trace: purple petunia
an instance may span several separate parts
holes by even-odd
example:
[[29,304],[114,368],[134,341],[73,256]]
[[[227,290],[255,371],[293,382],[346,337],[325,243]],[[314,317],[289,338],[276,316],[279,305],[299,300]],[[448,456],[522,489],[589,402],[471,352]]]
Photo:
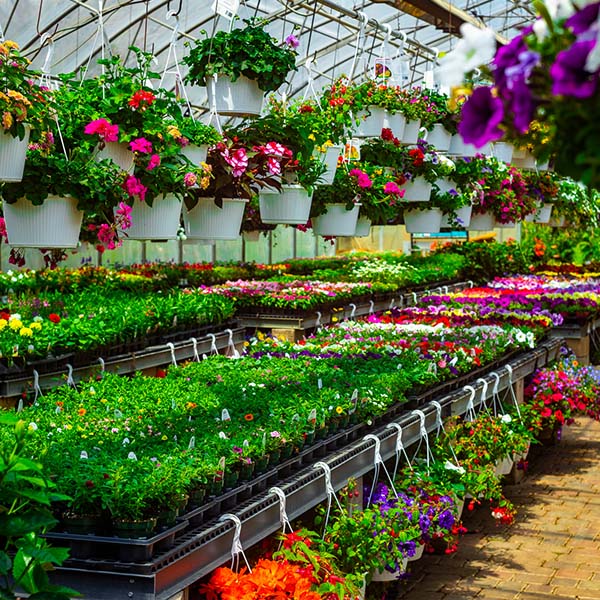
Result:
[[477,147],[481,147],[488,143],[502,138],[503,133],[499,126],[504,116],[503,102],[498,98],[493,96],[491,88],[482,86],[475,89],[469,99],[463,106],[461,116],[461,121],[458,126],[458,131],[466,143],[471,143]]
[[569,48],[558,53],[555,61],[550,70],[550,75],[552,79],[552,94],[561,95],[584,99],[589,98],[595,94],[598,83],[598,75],[587,72],[585,67],[588,56],[596,44],[596,39],[581,39],[575,41]]

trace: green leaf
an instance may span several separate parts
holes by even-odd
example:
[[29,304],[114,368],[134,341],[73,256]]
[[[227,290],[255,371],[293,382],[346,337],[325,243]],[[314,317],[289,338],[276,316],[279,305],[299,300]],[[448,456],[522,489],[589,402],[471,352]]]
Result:
[[0,574],[4,575],[8,574],[12,566],[12,562],[9,556],[4,551],[0,551]]

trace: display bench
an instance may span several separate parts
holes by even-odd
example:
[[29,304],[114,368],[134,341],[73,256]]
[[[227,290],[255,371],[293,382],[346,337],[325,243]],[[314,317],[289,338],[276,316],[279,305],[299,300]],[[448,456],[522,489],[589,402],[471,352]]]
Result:
[[383,298],[374,298],[367,301],[359,301],[308,314],[302,313],[296,314],[251,314],[242,312],[239,316],[239,324],[247,328],[251,333],[260,330],[267,330],[278,337],[282,337],[293,342],[298,341],[318,327],[357,317],[363,317],[373,313],[388,310],[394,307],[402,307],[415,305],[422,297],[435,293],[447,293],[459,291],[474,285],[472,281],[452,283],[410,292],[399,290],[397,292],[385,294]]
[[[73,543],[82,557],[69,559],[51,575],[52,581],[75,588],[91,600],[104,600],[126,598],[167,600],[181,597],[185,590],[200,578],[229,560],[235,536],[246,549],[280,529],[283,508],[289,519],[297,518],[328,498],[331,493],[345,486],[349,478],[358,478],[373,470],[378,460],[392,459],[427,435],[438,430],[442,419],[451,415],[463,414],[490,401],[495,395],[510,394],[519,397],[524,378],[557,357],[562,343],[558,338],[549,338],[535,348],[492,366],[487,374],[474,374],[466,386],[449,393],[397,405],[376,420],[370,428],[359,423],[303,450],[300,454],[260,477],[209,502],[204,515],[185,514],[176,527],[161,539],[139,540],[122,540],[119,558],[98,551],[99,544],[115,544],[115,539],[96,540],[89,548],[80,545],[93,542],[91,536],[78,536],[56,533],[48,534],[57,545]],[[281,492],[270,489],[275,484]]]
[[575,354],[580,362],[585,365],[590,364],[590,353],[591,347],[600,348],[600,318],[593,318],[582,324],[565,324],[553,328],[550,333],[551,337],[561,338]]
[[36,393],[41,394],[42,389],[54,387],[67,383],[72,384],[98,375],[105,371],[123,375],[141,372],[148,374],[155,374],[157,368],[185,361],[201,360],[203,356],[228,351],[232,353],[241,349],[245,338],[245,328],[233,325],[221,331],[216,325],[213,333],[206,333],[198,337],[191,337],[186,340],[169,342],[114,356],[96,359],[93,363],[75,367],[67,363],[53,370],[43,373],[33,370],[32,374],[17,375],[0,379],[0,405],[14,405],[14,397],[19,397],[24,392],[32,390]]

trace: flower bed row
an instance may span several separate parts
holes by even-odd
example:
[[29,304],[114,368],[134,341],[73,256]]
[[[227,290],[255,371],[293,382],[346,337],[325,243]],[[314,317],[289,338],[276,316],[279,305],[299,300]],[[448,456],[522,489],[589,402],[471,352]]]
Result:
[[[277,551],[262,552],[252,576],[244,567],[238,573],[224,566],[216,570],[200,589],[209,599],[222,600],[244,593],[250,598],[256,598],[299,578],[305,583],[307,596],[314,599],[365,598],[364,582],[391,580],[409,576],[411,561],[419,559],[423,551],[453,553],[461,541],[459,535],[466,531],[461,522],[462,506],[472,511],[476,504],[489,503],[491,514],[501,525],[511,525],[516,515],[515,507],[503,494],[501,483],[507,460],[513,469],[526,470],[529,447],[543,436],[543,431],[556,423],[571,422],[574,415],[587,413],[596,419],[600,381],[595,371],[581,366],[572,358],[566,357],[553,367],[541,369],[534,374],[523,405],[503,404],[495,398],[491,406],[463,419],[446,420],[444,429],[431,444],[431,451],[422,449],[398,472],[398,462],[364,488],[363,494],[350,482],[340,495],[340,502],[334,505],[330,514],[325,504],[318,508],[313,531],[305,528],[276,536],[284,542]],[[547,405],[562,406],[569,418],[564,419],[545,412]],[[368,585],[366,598],[381,598],[381,589]]]

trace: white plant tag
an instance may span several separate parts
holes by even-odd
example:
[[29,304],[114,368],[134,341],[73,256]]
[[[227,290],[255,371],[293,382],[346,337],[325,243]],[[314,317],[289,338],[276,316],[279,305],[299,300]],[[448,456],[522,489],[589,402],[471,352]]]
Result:
[[322,380],[323,379],[319,378],[317,383],[318,389],[322,389],[323,385]]
[[313,408],[309,413],[308,418],[308,422],[313,423],[317,422],[316,421],[317,415],[316,409]]
[[231,418],[227,408],[222,410],[221,420],[224,421],[231,421]]
[[190,439],[188,446],[188,449],[192,449],[195,448],[195,436],[192,436]]
[[239,0],[215,0],[212,8],[214,12],[230,20],[231,20],[235,17],[237,13],[239,8],[240,2]]
[[80,456],[80,458],[81,460],[88,459],[88,455],[86,451],[81,451]]
[[133,452],[129,452],[128,457],[128,459],[132,460],[136,460],[137,462],[137,457],[135,453]]
[[222,431],[220,431],[219,434],[219,438],[222,439],[228,439],[226,434]]

